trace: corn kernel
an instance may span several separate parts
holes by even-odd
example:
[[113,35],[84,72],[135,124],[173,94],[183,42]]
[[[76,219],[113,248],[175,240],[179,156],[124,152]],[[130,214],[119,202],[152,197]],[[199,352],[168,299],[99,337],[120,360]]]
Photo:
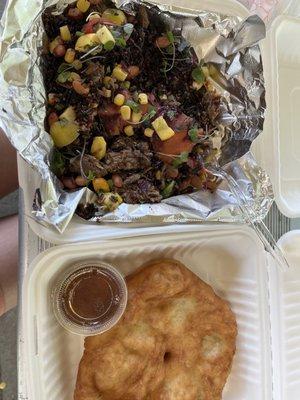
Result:
[[103,83],[108,89],[113,83],[113,78],[109,76],[105,76],[103,79]]
[[70,48],[67,49],[67,50],[64,58],[67,63],[73,63],[73,62],[75,58],[75,50]]
[[158,135],[162,141],[168,140],[170,138],[175,135],[175,134],[174,130],[169,127],[163,116],[160,116],[152,122],[152,125]]
[[97,192],[101,191],[106,193],[110,191],[109,185],[105,178],[96,178],[92,181],[94,189]]
[[122,117],[125,121],[130,120],[131,116],[131,110],[129,106],[125,105],[123,105],[120,110],[121,115]]
[[140,122],[141,118],[142,118],[142,114],[140,113],[133,112],[132,115],[132,121],[133,123],[137,123]]
[[71,35],[68,25],[63,25],[65,26],[60,27],[60,35],[63,41],[71,41]]
[[94,138],[93,141],[91,148],[91,154],[99,160],[100,160],[105,156],[107,147],[105,139],[101,136],[98,136]]
[[154,130],[150,128],[146,128],[144,131],[144,135],[147,137],[151,138],[153,136],[154,132]]
[[103,89],[102,87],[102,92],[104,97],[109,98],[112,96],[112,92],[111,90],[104,87]]
[[122,106],[124,104],[125,100],[125,96],[122,94],[117,94],[114,99],[114,104],[118,106]]
[[76,70],[80,70],[82,67],[83,66],[81,61],[77,59],[75,59],[72,64],[72,65]]
[[134,130],[132,126],[130,124],[128,127],[127,125],[124,129],[124,131],[127,136],[131,136],[134,135]]
[[124,82],[126,79],[128,75],[128,73],[122,69],[121,65],[117,65],[113,70],[112,76],[116,78],[119,82],[120,81]]
[[138,96],[139,103],[143,105],[149,104],[148,103],[148,98],[147,94],[143,93],[140,93]]
[[90,2],[86,0],[78,0],[76,4],[77,7],[80,11],[84,13],[88,10],[90,6]]

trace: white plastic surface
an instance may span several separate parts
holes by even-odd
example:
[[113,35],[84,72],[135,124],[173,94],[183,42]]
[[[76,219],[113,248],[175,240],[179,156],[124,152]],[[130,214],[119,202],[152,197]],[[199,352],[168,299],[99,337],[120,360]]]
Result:
[[56,321],[51,308],[50,297],[51,286],[56,273],[68,264],[81,259],[95,257],[117,266],[122,273],[126,275],[132,272],[142,264],[152,259],[165,257],[178,259],[213,287],[217,294],[229,301],[237,319],[238,327],[237,350],[230,376],[224,390],[223,400],[268,400],[272,398],[270,340],[268,309],[267,269],[264,249],[251,229],[226,226],[219,226],[209,231],[199,228],[198,232],[182,233],[134,238],[129,238],[116,241],[88,243],[55,247],[41,254],[32,265],[23,289],[24,296],[25,344],[29,377],[29,388],[28,399],[33,400],[71,400],[79,361],[82,354],[83,342],[81,338],[64,331]]
[[266,88],[267,110],[264,131],[253,144],[253,151],[263,167],[267,170],[271,177],[274,188],[276,202],[281,212],[291,218],[300,217],[300,139],[299,131],[300,121],[300,46],[300,19],[283,15],[276,18],[272,24],[262,45],[262,50]]
[[277,272],[271,264],[269,273],[270,279],[270,293],[271,327],[273,358],[273,364],[274,400],[298,400],[300,396],[300,231],[291,231],[285,235],[279,240],[278,244],[283,250],[290,265],[290,269],[286,273]]

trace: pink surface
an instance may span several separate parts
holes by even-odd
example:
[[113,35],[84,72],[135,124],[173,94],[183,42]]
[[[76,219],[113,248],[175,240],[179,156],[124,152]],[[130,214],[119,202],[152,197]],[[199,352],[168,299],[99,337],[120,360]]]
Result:
[[281,1],[279,0],[238,0],[254,13],[258,14],[262,19],[266,21],[270,19],[271,18],[273,14],[275,9]]

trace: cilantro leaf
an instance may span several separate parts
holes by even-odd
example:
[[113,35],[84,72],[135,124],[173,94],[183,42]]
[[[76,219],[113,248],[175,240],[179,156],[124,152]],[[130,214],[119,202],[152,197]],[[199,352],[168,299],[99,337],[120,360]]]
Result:
[[167,198],[170,197],[173,191],[175,185],[175,181],[174,180],[172,181],[162,190],[161,194],[163,198]]
[[190,140],[194,143],[196,143],[198,140],[199,136],[198,134],[199,130],[195,127],[194,127],[188,131],[188,133]]
[[140,108],[139,103],[138,105],[135,101],[131,100],[127,100],[125,104],[131,108],[133,112],[138,113],[140,112]]
[[76,36],[79,37],[84,35],[84,33],[80,31],[76,31]]
[[205,81],[205,76],[201,67],[202,66],[197,66],[192,72],[192,76],[195,81],[200,84],[203,84]]
[[67,69],[71,69],[70,64],[66,63],[62,63],[62,65],[61,63],[57,71],[59,73],[63,72]]
[[174,159],[172,165],[176,168],[180,166],[181,164],[185,163],[188,159],[189,153],[187,152],[182,152],[181,154]]
[[65,166],[65,161],[63,155],[56,149],[54,149],[51,160],[50,167],[51,170],[55,175],[60,176],[63,174]]
[[116,38],[116,45],[120,47],[124,47],[122,48],[126,47],[126,40],[122,37],[118,38]]
[[127,36],[128,38],[132,33],[134,28],[133,24],[129,23],[128,23],[123,26],[123,30]]
[[175,42],[174,36],[172,32],[173,31],[167,31],[166,35],[168,39],[171,44]]
[[96,175],[93,171],[89,170],[87,177],[87,187],[93,180],[94,178],[95,180]]

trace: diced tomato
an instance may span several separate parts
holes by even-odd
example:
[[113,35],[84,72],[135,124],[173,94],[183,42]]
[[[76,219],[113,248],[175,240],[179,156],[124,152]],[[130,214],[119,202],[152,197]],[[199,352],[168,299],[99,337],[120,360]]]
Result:
[[163,154],[159,154],[159,158],[163,161],[169,164],[172,162],[175,157],[173,157],[182,154],[180,153],[186,152],[190,153],[196,143],[192,143],[189,139],[187,131],[182,131],[177,133],[169,139],[165,141],[161,141],[158,136],[154,135],[153,146],[155,151]]
[[94,33],[94,26],[98,24],[100,22],[100,18],[94,18],[90,19],[88,23],[87,23],[83,26],[82,31],[86,34]]
[[126,123],[120,116],[119,107],[114,104],[110,103],[103,105],[103,106],[99,111],[99,116],[102,118],[104,126],[108,134],[113,135],[111,136],[119,135],[122,131]]

